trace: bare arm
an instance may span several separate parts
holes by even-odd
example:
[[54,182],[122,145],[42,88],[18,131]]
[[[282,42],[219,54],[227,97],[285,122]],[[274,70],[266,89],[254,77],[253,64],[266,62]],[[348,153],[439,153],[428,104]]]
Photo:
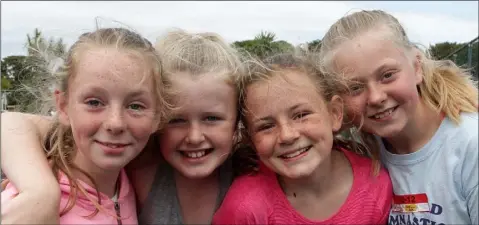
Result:
[[2,206],[2,223],[26,223],[31,222],[35,223],[50,222],[53,216],[58,217],[60,193],[59,185],[55,178],[47,161],[42,146],[42,137],[47,133],[52,122],[51,118],[35,115],[11,112],[1,113],[1,161],[2,171],[13,184],[20,193],[8,206]]

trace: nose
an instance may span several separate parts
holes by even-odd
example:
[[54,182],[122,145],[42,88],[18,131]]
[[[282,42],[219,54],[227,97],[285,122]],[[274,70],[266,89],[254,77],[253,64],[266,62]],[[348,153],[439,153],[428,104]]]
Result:
[[186,142],[189,144],[196,145],[202,143],[205,139],[203,132],[200,125],[198,123],[194,122],[193,121],[190,125],[187,136],[186,137]]
[[280,127],[280,131],[279,138],[280,144],[286,145],[293,144],[299,137],[300,136],[298,131],[289,123],[283,123]]
[[124,132],[126,128],[126,124],[122,108],[121,106],[112,106],[109,113],[108,117],[105,123],[105,124],[107,131],[113,134],[120,134]]
[[370,85],[368,88],[368,105],[373,106],[381,105],[386,99],[387,97],[386,93],[382,90],[382,88],[376,85]]

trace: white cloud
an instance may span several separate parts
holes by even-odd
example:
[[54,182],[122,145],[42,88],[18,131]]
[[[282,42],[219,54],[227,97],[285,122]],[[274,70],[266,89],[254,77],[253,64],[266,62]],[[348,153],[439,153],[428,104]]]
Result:
[[[177,27],[196,32],[203,31],[217,32],[229,41],[243,40],[252,38],[262,30],[266,30],[276,33],[277,37],[295,44],[322,38],[324,34],[331,24],[353,8],[361,8],[361,2],[325,2],[319,1],[297,2],[221,2],[203,2],[199,1],[189,2],[89,2],[2,2],[1,22],[2,50],[2,57],[13,54],[21,54],[25,52],[23,47],[27,33],[32,33],[34,28],[41,28],[45,35],[63,38],[66,43],[71,44],[81,33],[94,29],[94,19],[98,16],[105,18],[102,22],[102,27],[109,26],[119,26],[110,20],[116,20],[133,28],[153,41],[168,28]],[[429,13],[421,13],[419,8],[410,11],[392,12],[404,25],[411,39],[425,45],[446,41],[466,42],[476,37],[478,24],[477,20],[467,20],[448,15]]]

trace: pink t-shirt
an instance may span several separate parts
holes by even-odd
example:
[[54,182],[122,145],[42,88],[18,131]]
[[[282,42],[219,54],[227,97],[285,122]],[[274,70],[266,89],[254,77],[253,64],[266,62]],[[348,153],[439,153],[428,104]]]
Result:
[[379,175],[375,177],[371,173],[371,160],[348,151],[342,150],[350,162],[353,170],[353,182],[351,190],[345,202],[336,213],[327,219],[322,221],[315,221],[308,219],[303,216],[293,208],[287,199],[279,184],[275,173],[262,164],[257,175],[248,175],[239,177],[234,181],[223,202],[213,219],[213,224],[350,224],[387,224],[387,222],[392,200],[392,185],[389,175],[385,169],[381,168]]
[[[77,196],[77,200],[72,209],[62,216],[60,218],[60,224],[118,224],[119,222],[116,218],[106,213],[101,211],[92,218],[85,218],[95,210],[95,206],[79,191]],[[121,184],[117,199],[122,224],[138,224],[136,209],[136,203],[135,194],[125,172],[122,170],[120,174]],[[59,182],[61,191],[60,212],[64,209],[67,204],[71,189],[67,177],[61,172]],[[1,194],[1,200],[2,208],[12,199],[18,194],[18,192],[11,182],[10,182]],[[101,202],[104,209],[113,215],[117,215],[117,211],[115,209],[115,202],[103,193],[100,193]],[[81,184],[92,199],[97,200],[97,193],[95,189],[84,182],[80,181]]]

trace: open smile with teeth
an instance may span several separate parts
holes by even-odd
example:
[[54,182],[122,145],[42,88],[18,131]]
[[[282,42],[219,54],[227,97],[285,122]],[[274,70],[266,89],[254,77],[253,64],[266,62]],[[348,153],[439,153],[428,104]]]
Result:
[[296,157],[310,150],[312,146],[307,146],[309,147],[302,148],[298,150],[291,153],[280,155],[279,157],[284,159],[288,159]]
[[213,148],[209,148],[211,149],[207,149],[195,151],[179,151],[182,155],[188,158],[200,158],[205,156],[213,151]]
[[122,148],[127,146],[129,144],[120,144],[108,143],[97,141],[99,144],[106,146],[110,148]]
[[387,116],[392,115],[390,114],[396,110],[398,106],[394,107],[393,107],[386,110],[382,112],[376,114],[372,116],[370,116],[370,118],[377,119],[381,119]]

